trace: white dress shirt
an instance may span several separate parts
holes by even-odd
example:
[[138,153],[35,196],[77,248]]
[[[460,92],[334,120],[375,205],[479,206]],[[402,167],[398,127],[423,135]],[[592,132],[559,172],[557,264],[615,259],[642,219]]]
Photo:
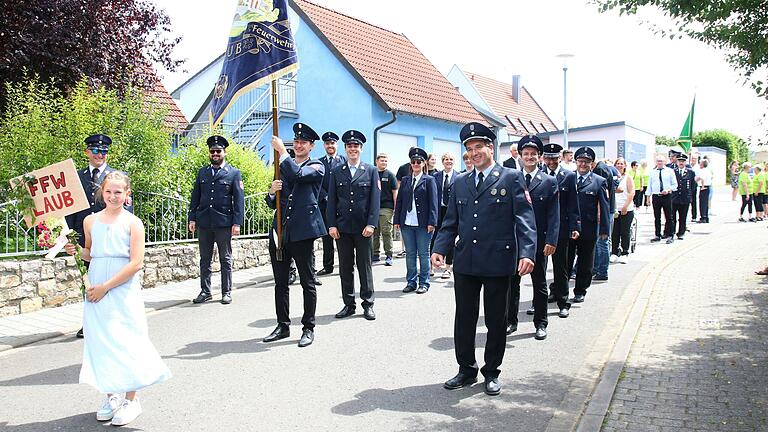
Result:
[[[415,194],[412,193],[412,209],[406,213],[405,225],[410,226],[419,226],[419,224],[415,199]],[[412,182],[410,186],[412,191],[414,190],[414,186],[418,184],[423,175],[423,170],[422,173],[415,177]]]
[[649,174],[649,183],[646,192],[646,196],[661,194],[662,190],[661,187],[663,182],[663,190],[669,192],[676,191],[678,187],[676,176],[674,172],[671,168],[665,166],[662,168],[653,168]]

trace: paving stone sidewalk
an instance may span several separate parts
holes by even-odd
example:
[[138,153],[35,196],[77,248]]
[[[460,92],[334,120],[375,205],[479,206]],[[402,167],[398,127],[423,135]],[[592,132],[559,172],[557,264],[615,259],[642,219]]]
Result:
[[739,224],[735,222],[724,222],[718,230],[710,234],[713,238],[679,257],[663,270],[658,278],[602,427],[602,431],[768,431],[768,278],[755,275],[754,271],[768,264],[766,223]]

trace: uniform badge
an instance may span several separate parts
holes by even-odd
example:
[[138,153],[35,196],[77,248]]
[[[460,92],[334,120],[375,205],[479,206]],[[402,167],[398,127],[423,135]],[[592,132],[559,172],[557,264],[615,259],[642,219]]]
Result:
[[503,196],[505,196],[507,192],[505,188],[504,190],[503,187],[500,191],[500,195]]
[[493,174],[494,175],[498,177],[500,175],[498,171],[494,171]]
[[494,197],[497,193],[497,189],[495,188],[494,187],[491,191],[491,195],[494,195]]

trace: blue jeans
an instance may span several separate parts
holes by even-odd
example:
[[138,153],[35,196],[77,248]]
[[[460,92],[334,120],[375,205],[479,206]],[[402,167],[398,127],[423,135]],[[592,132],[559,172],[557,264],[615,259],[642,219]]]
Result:
[[611,247],[611,233],[613,229],[613,221],[614,223],[613,215],[610,216],[609,229],[608,238],[604,240],[598,237],[595,248],[594,271],[596,275],[604,276],[608,276],[608,271]]
[[[430,242],[432,234],[428,232],[426,228],[403,225],[400,226],[402,238],[405,244],[406,252],[407,286],[417,287],[417,275],[418,277],[418,286],[430,287],[430,260],[429,254]],[[417,255],[420,269],[417,274]]]

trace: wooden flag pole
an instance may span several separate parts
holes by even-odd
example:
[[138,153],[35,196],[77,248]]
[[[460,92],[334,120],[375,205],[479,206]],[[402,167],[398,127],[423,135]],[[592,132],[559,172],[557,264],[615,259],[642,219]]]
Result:
[[[277,234],[276,245],[276,257],[277,261],[283,261],[283,241],[282,232],[283,230],[281,204],[281,192],[279,189],[276,193],[276,221],[277,225],[275,228]],[[272,80],[271,84],[272,92],[272,116],[273,136],[279,136],[278,113],[277,80]],[[279,162],[280,156],[276,150],[273,150],[274,180],[280,180],[280,164]]]

